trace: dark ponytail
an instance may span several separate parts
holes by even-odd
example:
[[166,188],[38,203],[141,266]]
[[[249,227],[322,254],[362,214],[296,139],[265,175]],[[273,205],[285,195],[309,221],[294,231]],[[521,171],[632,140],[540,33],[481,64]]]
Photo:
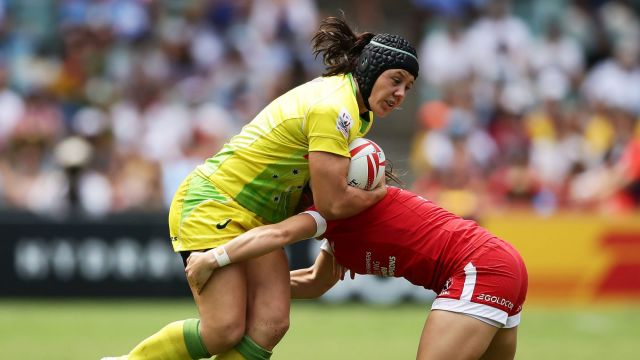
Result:
[[354,33],[345,20],[335,17],[329,17],[322,20],[320,27],[312,39],[313,52],[317,59],[320,54],[326,67],[326,70],[323,76],[330,76],[349,73],[355,70],[359,56],[364,48],[371,40],[375,34],[368,32],[358,34]]

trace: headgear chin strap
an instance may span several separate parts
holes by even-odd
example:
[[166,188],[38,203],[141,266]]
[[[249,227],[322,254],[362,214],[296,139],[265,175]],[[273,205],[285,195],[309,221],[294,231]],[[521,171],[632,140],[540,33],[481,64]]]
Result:
[[418,77],[419,67],[416,50],[405,39],[397,35],[385,34],[379,34],[374,36],[370,42],[364,48],[358,59],[358,62],[354,74],[357,83],[367,109],[370,110],[369,99],[374,84],[380,74],[389,69],[403,69],[409,72],[416,78]]

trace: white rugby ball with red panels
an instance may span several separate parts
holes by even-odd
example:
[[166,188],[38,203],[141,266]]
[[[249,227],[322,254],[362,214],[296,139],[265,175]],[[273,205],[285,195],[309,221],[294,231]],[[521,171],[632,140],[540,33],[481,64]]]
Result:
[[365,190],[371,190],[377,186],[385,175],[385,155],[381,148],[374,142],[368,139],[362,138],[357,138],[349,144],[351,159],[347,180],[349,185]]

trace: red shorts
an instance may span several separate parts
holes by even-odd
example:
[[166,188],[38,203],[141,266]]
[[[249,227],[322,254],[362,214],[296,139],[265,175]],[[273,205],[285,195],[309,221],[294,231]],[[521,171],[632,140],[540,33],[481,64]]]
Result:
[[437,296],[432,306],[432,310],[444,310],[466,314],[484,321],[495,326],[509,328],[517,326],[520,322],[520,313],[525,299],[528,286],[528,276],[522,257],[511,245],[498,239],[492,239],[472,254],[464,266],[458,269],[454,273],[447,281],[444,287]]

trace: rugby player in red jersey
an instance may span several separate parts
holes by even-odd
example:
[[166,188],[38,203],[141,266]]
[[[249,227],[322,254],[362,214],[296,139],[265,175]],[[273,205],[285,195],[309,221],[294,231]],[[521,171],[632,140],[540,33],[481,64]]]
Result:
[[408,191],[389,186],[386,195],[381,201],[354,217],[326,222],[318,212],[312,210],[301,213],[276,224],[258,227],[243,234],[221,247],[200,253],[192,252],[185,271],[190,282],[196,289],[202,289],[213,271],[228,262],[242,261],[304,239],[322,237],[326,239],[315,262],[310,268],[291,271],[291,290],[293,298],[315,298],[329,290],[345,273],[336,269],[348,269],[351,273],[398,277],[403,277],[414,284],[438,292],[424,327],[417,353],[417,359],[513,359],[516,351],[517,329],[527,289],[527,272],[521,256],[511,245],[493,235],[472,221],[463,219],[427,200]]

